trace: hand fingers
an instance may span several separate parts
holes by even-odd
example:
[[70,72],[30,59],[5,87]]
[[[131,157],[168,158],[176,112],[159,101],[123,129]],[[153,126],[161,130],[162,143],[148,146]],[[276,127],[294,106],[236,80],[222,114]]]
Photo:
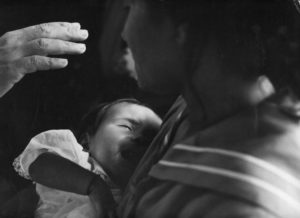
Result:
[[66,67],[68,63],[66,59],[51,58],[47,57],[39,56],[33,56],[29,57],[23,58],[17,61],[4,65],[0,65],[0,97],[1,97],[13,87],[15,83],[19,82],[27,73],[37,72],[35,71],[43,70],[58,69]]
[[78,23],[55,22],[54,22],[52,23],[47,23],[29,27],[23,29],[23,32],[25,39],[29,41],[34,39],[41,38],[54,38],[63,40],[80,41],[87,39],[88,35],[88,34],[87,30],[82,30],[80,24]]
[[74,54],[81,54],[85,52],[86,48],[85,44],[80,43],[76,43],[55,39],[50,39],[42,38],[44,39],[39,39],[31,41],[22,46],[11,47],[5,48],[0,48],[0,64],[2,63],[6,63],[14,61],[23,57],[37,55],[44,56],[51,55]]
[[0,66],[0,97],[2,97],[6,93],[13,87],[14,83],[10,82],[11,78],[10,72],[11,72],[9,67],[6,65],[2,66],[1,64]]
[[52,22],[54,23],[46,23],[28,27],[23,29],[18,30],[6,33],[3,37],[1,37],[5,42],[9,41],[15,43],[21,43],[25,41],[29,41],[34,40],[40,38],[49,38],[65,40],[74,41],[82,41],[88,38],[88,31],[86,30],[82,30],[79,23],[56,22]]
[[57,58],[53,58],[35,55],[23,58],[9,64],[13,67],[10,68],[19,74],[23,74],[32,73],[38,71],[42,71],[55,69],[59,69],[63,68],[67,66],[68,62],[66,59]]
[[81,54],[85,52],[86,48],[85,44],[79,43],[70,42],[56,39],[51,39],[41,38],[43,39],[38,39],[31,41],[22,47],[18,58],[23,57],[21,56],[42,55],[53,55],[72,54]]
[[47,57],[41,56],[29,56],[31,57],[26,57],[10,63],[6,65],[6,71],[4,72],[0,72],[1,76],[5,75],[5,80],[9,81],[11,83],[15,83],[19,81],[25,74],[32,73],[37,71],[41,71],[55,69],[59,69],[63,68],[67,66],[68,62],[66,59],[54,58]]

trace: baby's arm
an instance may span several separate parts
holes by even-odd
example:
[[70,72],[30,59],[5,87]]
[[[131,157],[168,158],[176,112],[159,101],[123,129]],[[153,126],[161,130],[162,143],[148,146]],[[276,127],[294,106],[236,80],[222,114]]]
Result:
[[[61,190],[75,193],[85,195],[89,194],[89,186],[95,176],[95,174],[89,171],[69,160],[49,152],[45,152],[38,156],[36,160],[29,166],[29,174],[32,179],[36,182],[43,185],[53,188]],[[109,190],[106,184],[100,177],[96,175],[97,179],[95,179],[98,185],[102,187],[105,190]]]
[[103,216],[104,211],[108,211],[114,208],[114,201],[110,190],[106,183],[103,181],[101,177],[85,169],[69,160],[54,154],[46,152],[42,154],[30,165],[29,169],[29,173],[32,179],[38,183],[42,184],[46,186],[61,190],[89,196],[96,211],[99,217]]
[[15,164],[16,170],[22,175],[27,178],[29,178],[38,183],[49,187],[61,190],[89,196],[96,208],[106,208],[114,205],[113,197],[107,184],[103,181],[101,177],[80,166],[80,165],[85,166],[87,154],[82,154],[82,147],[77,142],[73,134],[67,130],[52,130],[40,134],[33,138],[22,154],[16,159]]

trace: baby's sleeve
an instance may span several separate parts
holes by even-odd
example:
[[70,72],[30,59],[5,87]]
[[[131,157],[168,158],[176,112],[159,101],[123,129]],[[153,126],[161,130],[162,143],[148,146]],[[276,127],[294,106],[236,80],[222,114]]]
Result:
[[35,161],[37,157],[43,153],[47,152],[51,152],[78,164],[82,161],[83,156],[82,153],[87,153],[82,151],[82,145],[78,144],[76,138],[70,130],[51,130],[39,134],[33,138],[31,140],[23,152],[14,160],[13,165],[18,174],[23,177],[27,179],[31,179],[29,172],[29,168],[31,164]]

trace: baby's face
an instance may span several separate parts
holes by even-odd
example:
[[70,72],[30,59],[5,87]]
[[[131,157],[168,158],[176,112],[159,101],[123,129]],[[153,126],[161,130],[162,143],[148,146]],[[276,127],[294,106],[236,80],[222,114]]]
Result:
[[153,138],[157,133],[161,124],[161,120],[153,111],[146,107],[130,103],[119,103],[119,104],[112,106],[107,113],[105,118],[101,123],[95,135],[91,138],[89,146],[90,148],[90,153],[93,158],[99,162],[104,169],[114,181],[116,183],[122,187],[125,187],[137,164],[151,142]]

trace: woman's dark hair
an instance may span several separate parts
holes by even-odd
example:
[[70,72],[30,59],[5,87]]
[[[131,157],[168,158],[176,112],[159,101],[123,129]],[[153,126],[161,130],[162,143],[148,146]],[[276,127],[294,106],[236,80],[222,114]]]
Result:
[[107,103],[98,103],[93,106],[82,119],[81,121],[76,135],[80,144],[85,148],[83,149],[88,149],[89,139],[90,137],[95,135],[101,123],[104,119],[109,109],[116,105],[123,103],[135,104],[137,105],[146,106],[134,98],[125,98],[123,99],[119,99],[115,101]]
[[[187,51],[186,60],[189,67],[189,73],[193,73],[198,64],[199,58],[207,39],[214,38],[218,45],[219,53],[228,68],[228,63],[239,70],[235,70],[239,76],[246,78],[253,78],[263,74],[269,77],[277,89],[287,85],[300,95],[300,48],[299,27],[300,21],[299,12],[299,0],[135,0],[146,2],[153,15],[153,21],[160,19],[162,15],[166,15],[176,23],[183,23],[187,24]],[[232,69],[228,69],[232,74]]]

